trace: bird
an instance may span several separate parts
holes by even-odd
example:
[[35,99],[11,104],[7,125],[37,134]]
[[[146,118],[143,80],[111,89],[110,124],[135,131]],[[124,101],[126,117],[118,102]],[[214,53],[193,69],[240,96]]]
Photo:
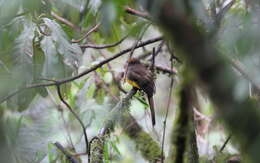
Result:
[[136,58],[131,58],[127,60],[128,65],[127,63],[128,66],[125,73],[126,73],[125,78],[126,78],[126,82],[133,86],[135,88],[139,90],[141,90],[145,92],[147,96],[150,108],[151,114],[152,125],[154,126],[156,123],[155,116],[154,101],[153,96],[155,93],[156,88],[155,86],[153,74],[151,70],[142,63]]

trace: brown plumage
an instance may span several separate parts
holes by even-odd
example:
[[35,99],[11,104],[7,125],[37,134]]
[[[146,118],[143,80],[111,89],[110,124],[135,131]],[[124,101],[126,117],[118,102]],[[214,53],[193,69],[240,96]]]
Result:
[[150,106],[152,122],[153,126],[156,124],[155,118],[154,103],[153,96],[155,92],[155,87],[153,75],[151,71],[143,64],[137,59],[133,58],[129,60],[128,61],[128,68],[126,76],[127,82],[133,86],[134,87],[142,90],[147,94],[148,100]]

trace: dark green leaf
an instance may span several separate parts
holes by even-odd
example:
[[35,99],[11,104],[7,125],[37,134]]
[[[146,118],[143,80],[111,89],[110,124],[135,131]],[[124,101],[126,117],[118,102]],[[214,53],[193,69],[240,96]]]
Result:
[[50,28],[51,32],[51,36],[45,37],[50,43],[46,43],[46,39],[45,42],[45,44],[49,44],[51,47],[53,53],[54,50],[58,51],[54,53],[59,53],[62,57],[63,55],[64,62],[72,67],[76,68],[81,58],[82,54],[82,52],[80,48],[77,44],[73,44],[68,41],[68,37],[67,36],[60,26],[59,24],[58,24],[54,21],[47,18],[44,18],[44,21],[46,25]]
[[[34,77],[34,83],[36,83],[40,81],[41,81],[43,68],[44,63],[45,59],[44,54],[40,46],[40,43],[38,41],[34,41],[33,46],[33,68],[34,66],[33,70],[34,74],[33,79]],[[38,88],[35,89],[37,89],[37,93],[38,93],[44,97],[46,97],[48,94],[46,88],[42,87]]]

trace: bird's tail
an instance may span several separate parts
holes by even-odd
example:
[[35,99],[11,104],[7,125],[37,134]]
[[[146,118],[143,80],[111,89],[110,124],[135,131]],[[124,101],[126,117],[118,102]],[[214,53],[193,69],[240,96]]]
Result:
[[154,126],[156,122],[155,117],[154,103],[153,96],[148,96],[148,100],[150,108],[151,113],[152,125]]

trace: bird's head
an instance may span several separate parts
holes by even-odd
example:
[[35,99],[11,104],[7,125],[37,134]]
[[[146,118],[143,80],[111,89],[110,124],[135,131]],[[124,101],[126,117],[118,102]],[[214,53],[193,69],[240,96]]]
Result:
[[140,64],[141,62],[136,58],[131,58],[130,59],[129,58],[127,62],[129,63],[127,64]]

